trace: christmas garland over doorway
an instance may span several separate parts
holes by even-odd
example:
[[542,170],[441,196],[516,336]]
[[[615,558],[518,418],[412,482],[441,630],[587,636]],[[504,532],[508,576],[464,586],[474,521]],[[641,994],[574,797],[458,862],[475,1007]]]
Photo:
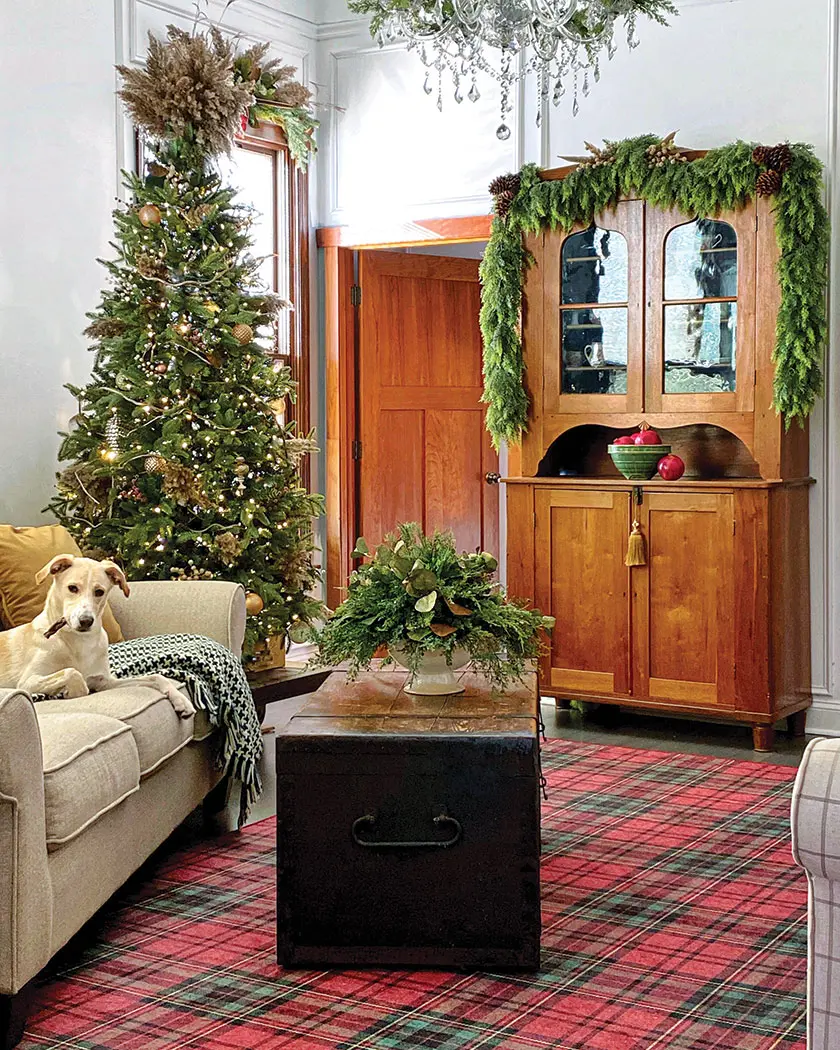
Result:
[[486,426],[497,448],[502,441],[519,442],[527,429],[529,400],[525,387],[520,322],[523,276],[532,259],[523,244],[523,235],[546,229],[571,230],[575,224],[592,222],[595,216],[628,195],[638,194],[654,207],[678,209],[689,217],[708,216],[745,206],[755,194],[775,197],[775,227],[781,253],[778,268],[781,297],[773,359],[775,365],[774,406],[788,425],[795,419],[804,422],[822,391],[821,358],[826,335],[826,290],[830,227],[823,201],[822,166],[810,145],[799,144],[765,147],[738,141],[691,160],[670,135],[663,139],[647,135],[594,147],[565,178],[543,182],[536,164],[526,165],[518,175],[503,175],[491,184],[496,214],[481,266],[482,300],[480,319],[484,348],[484,400],[488,405]]

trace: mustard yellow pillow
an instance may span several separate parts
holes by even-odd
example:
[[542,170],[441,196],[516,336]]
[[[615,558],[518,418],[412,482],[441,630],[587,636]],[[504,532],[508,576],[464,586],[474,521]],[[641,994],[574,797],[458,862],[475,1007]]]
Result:
[[[0,615],[4,627],[12,628],[29,622],[42,611],[51,578],[39,585],[35,581],[36,572],[55,556],[64,553],[80,556],[82,552],[76,542],[64,527],[56,524],[37,527],[16,527],[0,523]],[[103,617],[103,624],[110,643],[123,641],[122,630],[107,605]]]

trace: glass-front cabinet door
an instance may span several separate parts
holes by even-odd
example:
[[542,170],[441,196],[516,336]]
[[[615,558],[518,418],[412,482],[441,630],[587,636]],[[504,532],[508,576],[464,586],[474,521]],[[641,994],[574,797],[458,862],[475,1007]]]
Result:
[[586,226],[579,226],[566,235],[556,234],[546,237],[543,262],[544,328],[545,348],[543,385],[546,409],[549,413],[602,412],[636,412],[642,409],[643,367],[642,363],[643,225],[643,202],[627,200]]
[[690,411],[727,412],[753,409],[754,366],[754,305],[755,265],[755,209],[749,206],[741,212],[691,220],[681,213],[647,209],[646,234],[647,251],[646,270],[647,321],[645,335],[645,410],[649,412]]

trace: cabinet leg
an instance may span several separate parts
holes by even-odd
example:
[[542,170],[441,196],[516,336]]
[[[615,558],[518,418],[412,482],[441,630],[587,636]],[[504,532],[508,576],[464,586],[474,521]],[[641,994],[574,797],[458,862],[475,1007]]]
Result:
[[773,725],[755,725],[752,727],[753,735],[753,747],[756,752],[772,752],[774,748],[775,731]]
[[555,698],[555,705],[557,710],[570,710],[571,706],[571,701],[567,699],[561,698]]
[[787,726],[789,735],[795,738],[799,738],[805,736],[806,720],[807,710],[802,710],[787,717]]

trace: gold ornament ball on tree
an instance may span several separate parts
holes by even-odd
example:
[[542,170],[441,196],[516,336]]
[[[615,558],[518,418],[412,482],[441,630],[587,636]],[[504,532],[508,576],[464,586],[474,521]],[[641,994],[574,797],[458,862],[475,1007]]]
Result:
[[247,462],[240,458],[237,462],[234,468],[234,473],[238,476],[244,476],[248,474],[250,470],[250,466]]
[[260,595],[255,592],[248,592],[246,596],[246,610],[247,614],[253,616],[258,614],[264,609],[264,602]]
[[138,209],[138,216],[139,220],[144,227],[148,227],[152,225],[158,225],[161,221],[161,213],[158,207],[153,204],[147,204]]
[[249,324],[239,323],[233,327],[232,332],[233,337],[243,346],[248,345],[254,339],[254,330]]

